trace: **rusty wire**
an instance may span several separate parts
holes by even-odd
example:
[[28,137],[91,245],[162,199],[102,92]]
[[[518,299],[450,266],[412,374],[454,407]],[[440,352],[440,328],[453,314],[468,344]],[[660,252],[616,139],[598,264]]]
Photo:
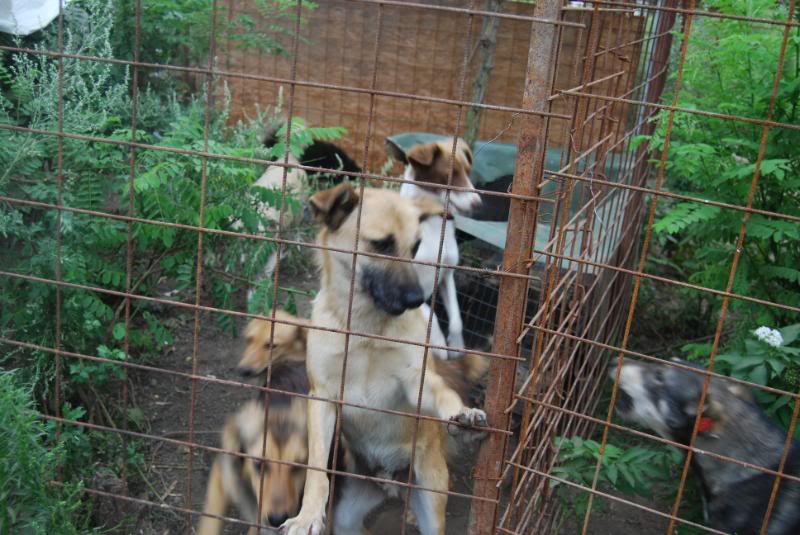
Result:
[[[778,20],[698,10],[695,2],[656,0],[648,3],[590,0],[582,22],[567,20],[562,0],[539,1],[532,15],[480,10],[476,0],[466,7],[395,0],[346,0],[378,14],[371,61],[369,86],[314,81],[297,76],[302,0],[298,0],[293,38],[291,77],[218,68],[215,62],[218,8],[213,3],[207,66],[157,64],[140,61],[141,4],[136,0],[133,60],[64,53],[63,1],[58,15],[58,51],[0,45],[3,51],[51,57],[58,61],[58,125],[55,131],[0,124],[0,128],[57,138],[56,202],[0,196],[0,201],[56,212],[54,278],[0,270],[0,277],[54,286],[56,299],[53,348],[3,336],[0,343],[53,355],[56,370],[54,415],[42,415],[60,430],[66,424],[188,449],[185,507],[86,488],[86,493],[167,509],[193,517],[199,515],[192,498],[193,450],[249,456],[198,443],[195,434],[197,384],[213,384],[265,393],[287,394],[333,404],[336,411],[332,468],[311,470],[398,486],[404,493],[404,513],[413,489],[471,500],[470,534],[551,532],[559,514],[550,487],[554,481],[588,495],[589,506],[582,520],[582,533],[589,533],[594,497],[622,503],[668,521],[667,535],[680,523],[712,533],[724,533],[678,515],[698,432],[700,410],[688,445],[612,422],[622,362],[627,358],[664,363],[658,355],[629,350],[628,346],[643,280],[695,291],[722,300],[708,367],[702,371],[675,361],[664,364],[703,375],[702,407],[712,377],[794,399],[790,429],[777,470],[707,451],[702,454],[776,477],[761,531],[765,533],[781,481],[800,479],[783,472],[800,410],[800,394],[721,375],[713,369],[731,299],[794,312],[800,307],[734,292],[733,282],[751,214],[800,223],[800,216],[765,210],[752,206],[770,129],[800,129],[800,125],[774,121],[773,112],[789,35],[800,23],[794,20],[795,0],[790,0],[788,19]],[[449,349],[430,343],[432,316],[423,343],[361,332],[351,324],[356,277],[351,276],[346,328],[308,327],[345,335],[342,376],[337,399],[287,393],[271,387],[271,361],[265,387],[202,375],[198,368],[201,315],[213,314],[294,324],[274,317],[278,300],[281,247],[351,253],[354,268],[358,256],[387,257],[358,250],[362,214],[359,203],[355,244],[347,251],[282,236],[289,171],[325,172],[359,180],[362,192],[368,180],[396,186],[405,180],[369,171],[376,98],[450,106],[456,109],[455,137],[460,133],[463,109],[470,106],[520,117],[516,178],[511,191],[484,193],[510,202],[510,220],[519,232],[509,236],[501,270],[442,264],[443,222],[437,262],[395,259],[435,267],[433,298],[438,294],[440,269],[451,268],[467,276],[489,275],[500,281],[493,349],[473,352],[492,359],[485,407],[491,424],[474,472],[472,493],[431,489],[411,482],[420,421],[447,422],[421,413],[424,372],[413,412],[376,408],[346,401],[345,380],[351,335],[424,347],[425,363],[432,349]],[[288,163],[288,148],[280,162],[208,152],[214,77],[289,85],[288,110],[291,119],[298,87],[369,97],[361,174]],[[681,78],[693,21],[703,17],[782,27],[783,39],[767,118],[757,118],[678,106]],[[177,377],[191,384],[187,441],[119,428],[66,419],[61,415],[63,358],[119,365],[124,373],[120,395],[124,409],[129,405],[128,370]],[[677,113],[739,122],[761,128],[761,141],[746,204],[736,205],[669,191],[663,188],[672,123]],[[379,88],[378,80],[383,21],[388,7],[466,17],[465,42],[458,95],[449,97]],[[726,288],[718,289],[645,272],[657,203],[661,198],[703,204],[743,214]],[[208,162],[213,159],[283,167],[283,176],[277,234],[271,236],[204,228]],[[206,235],[272,241],[278,250],[271,314],[263,315],[203,305],[203,244]],[[132,70],[132,124],[130,141],[64,132],[64,60],[89,61],[127,66]],[[138,83],[141,68],[204,76],[206,97],[202,151],[137,143]],[[638,504],[598,488],[599,473],[610,430],[677,448],[686,454],[675,499],[668,512]],[[529,24],[531,41],[521,106],[465,101],[474,18],[490,16]],[[416,419],[408,481],[345,473],[336,467],[344,406]],[[134,223],[175,228],[197,233],[194,303],[187,303],[142,294],[132,279]],[[64,141],[68,139],[116,145],[129,151],[129,191],[126,215],[62,205]],[[198,225],[186,225],[135,216],[134,184],[139,150],[170,152],[200,159],[201,177]],[[63,281],[61,225],[64,212],[126,224],[125,291]],[[90,291],[124,300],[124,362],[75,352],[61,346],[62,290],[66,288]],[[190,373],[130,361],[131,304],[135,299],[194,312]],[[601,449],[589,487],[552,475],[559,453],[552,440],[557,434],[588,434],[593,428],[602,428]],[[629,150],[634,136],[654,131],[653,118],[662,111],[668,117],[665,141],[654,169],[645,149]],[[670,104],[660,101],[668,73],[672,35],[681,23],[684,35]],[[615,355],[619,366],[604,417],[595,416],[608,355]],[[568,29],[577,32],[568,84],[557,88],[565,34]],[[546,150],[555,142],[564,148],[558,170],[543,169]],[[454,140],[444,204],[462,188],[451,185],[456,145]],[[562,140],[548,138],[548,128],[553,124],[569,124]],[[533,284],[540,284],[538,307],[526,320]],[[550,221],[547,243],[536,245],[536,228]],[[607,160],[620,167],[617,181],[604,176]],[[523,420],[517,435],[512,432],[512,415],[521,408]],[[227,522],[270,529],[231,517],[218,517]],[[602,206],[611,206],[607,222],[596,215]],[[642,62],[646,68],[637,75],[630,67]],[[277,459],[266,459],[277,464],[302,465]],[[527,372],[515,383],[518,366]],[[544,186],[554,185],[555,193],[544,194]],[[266,458],[266,435],[259,458]],[[415,50],[423,45],[415,35]],[[511,480],[508,493],[502,483]]]

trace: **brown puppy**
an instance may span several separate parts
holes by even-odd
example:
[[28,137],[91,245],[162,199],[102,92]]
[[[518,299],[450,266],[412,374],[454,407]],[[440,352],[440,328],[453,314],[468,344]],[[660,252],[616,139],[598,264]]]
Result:
[[[229,418],[223,430],[222,446],[224,450],[249,456],[245,457],[221,453],[216,456],[208,481],[204,513],[224,516],[230,505],[235,505],[245,521],[277,527],[298,511],[305,477],[305,468],[271,461],[281,461],[300,464],[307,464],[307,402],[305,398],[272,393],[265,398],[270,407],[265,427],[265,405],[256,401],[249,402],[237,413]],[[309,390],[303,363],[289,362],[274,365],[271,384],[274,388],[291,392],[305,393]],[[216,535],[222,532],[223,520],[203,515],[198,527],[199,535]],[[248,535],[257,535],[260,531],[255,527],[251,527]]]
[[[346,349],[344,335],[330,331],[310,330],[308,336],[307,368],[313,396],[338,400],[340,387],[344,381],[344,401],[375,408],[415,413],[423,371],[425,375],[421,401],[421,413],[471,426],[486,426],[485,412],[465,406],[460,396],[446,383],[431,357],[423,370],[423,347],[351,335]],[[351,330],[423,343],[427,333],[427,319],[421,308],[424,295],[416,272],[409,263],[357,254],[354,267],[352,254],[321,249],[319,255],[322,277],[320,293],[315,298],[311,324],[340,330],[347,326],[348,307],[352,305]],[[414,484],[440,491],[449,490],[445,427],[436,421],[389,414],[343,405],[341,427],[351,453],[367,473],[396,474],[412,471]],[[420,222],[433,215],[426,207],[389,190],[365,189],[363,198],[347,183],[311,196],[310,202],[316,216],[324,225],[317,238],[318,245],[347,250],[355,244],[357,207],[362,206],[358,250],[411,259],[421,237]],[[362,534],[364,517],[385,499],[385,488],[368,481],[347,477],[339,487],[341,495],[333,520],[335,533]],[[301,512],[284,524],[287,535],[319,535],[323,530],[329,490],[327,473],[308,469]],[[336,422],[336,407],[326,401],[309,400],[309,467],[326,469]],[[446,493],[414,490],[411,495],[412,508],[422,535],[444,535]],[[417,444],[413,467],[410,459],[415,435]],[[457,434],[464,428],[450,424],[448,430]],[[354,276],[357,283],[352,295],[349,282]],[[346,375],[342,375],[345,353],[348,357]]]

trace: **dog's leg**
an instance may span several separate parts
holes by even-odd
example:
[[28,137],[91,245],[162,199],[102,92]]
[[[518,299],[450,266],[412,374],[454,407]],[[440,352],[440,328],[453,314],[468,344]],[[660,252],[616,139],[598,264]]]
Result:
[[465,346],[463,336],[463,325],[457,298],[453,269],[446,269],[443,274],[442,283],[444,283],[444,302],[448,317],[448,346],[451,348],[448,353],[450,358],[457,357],[462,354]]
[[[219,516],[223,516],[227,509],[229,500],[224,488],[221,470],[221,463],[219,457],[213,463],[209,478],[204,509],[204,514],[211,514]],[[223,524],[222,520],[208,516],[202,516],[197,531],[198,535],[217,535],[222,532]]]
[[[422,304],[421,309],[426,322],[431,320],[431,326],[430,343],[434,345],[443,346],[447,346],[448,345],[440,325],[437,317],[428,304]],[[435,357],[441,360],[446,360],[450,358],[450,355],[448,351],[444,349],[433,348],[431,351]]]
[[[329,456],[335,425],[336,416],[335,409],[331,403],[316,400],[308,400],[308,441],[309,451],[308,464],[310,468],[306,472],[306,479],[302,506],[298,515],[294,518],[288,520],[282,525],[285,535],[319,535],[323,532],[325,512],[329,491],[327,472],[310,469],[314,468],[327,469]],[[309,395],[320,397],[335,398],[335,395],[328,395],[312,390]]]
[[385,495],[379,487],[371,482],[345,476],[340,479],[340,493],[334,514],[334,535],[345,535],[365,534],[369,533],[364,527],[363,522],[367,514],[384,501]]
[[[411,497],[411,506],[417,521],[418,528],[422,535],[443,535],[445,531],[445,512],[447,501],[447,494],[420,490],[413,490]],[[448,470],[444,453],[445,448],[442,444],[435,448],[431,445],[423,449],[418,450],[414,468],[414,480],[419,486],[447,492],[449,479]]]

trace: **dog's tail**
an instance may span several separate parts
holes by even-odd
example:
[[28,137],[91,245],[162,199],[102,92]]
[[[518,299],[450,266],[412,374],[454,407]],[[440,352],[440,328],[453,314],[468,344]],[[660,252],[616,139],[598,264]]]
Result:
[[448,360],[436,360],[436,369],[442,377],[447,385],[454,390],[464,400],[468,399],[469,392],[472,387],[479,382],[488,369],[488,359],[483,356],[470,353],[465,353],[462,357]]
[[455,361],[461,365],[463,376],[471,384],[475,384],[479,382],[487,372],[489,368],[489,359],[485,356],[472,353],[466,353],[463,357]]

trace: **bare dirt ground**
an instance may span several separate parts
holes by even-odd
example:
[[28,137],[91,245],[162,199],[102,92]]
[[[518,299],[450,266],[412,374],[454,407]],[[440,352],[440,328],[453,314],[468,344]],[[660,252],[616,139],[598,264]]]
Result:
[[[188,469],[189,447],[152,441],[145,444],[145,475],[147,480],[143,496],[152,501],[161,502],[174,506],[202,510],[207,479],[214,454],[202,449],[193,448],[191,476]],[[147,433],[175,440],[189,441],[192,388],[191,380],[166,374],[148,372],[135,375],[135,400],[148,419]],[[219,431],[227,415],[234,413],[243,402],[256,396],[256,391],[239,386],[230,386],[199,381],[195,383],[194,423],[193,442],[219,447]],[[244,346],[243,342],[220,329],[214,316],[202,313],[200,321],[197,367],[198,374],[222,379],[239,380],[234,368]],[[587,533],[594,535],[657,535],[665,532],[666,522],[653,515],[627,505],[606,500],[601,509],[593,513]],[[143,535],[193,533],[198,517],[165,508],[150,507],[141,510],[137,524],[124,531]],[[183,313],[172,318],[175,343],[153,366],[188,373],[192,371],[192,348],[194,329],[194,313]],[[403,504],[399,499],[388,501],[371,516],[368,525],[374,535],[395,535],[401,532]],[[468,530],[469,499],[450,497],[447,511],[447,534],[462,535]],[[472,485],[470,477],[475,451],[467,451],[451,464],[452,490],[469,494]],[[285,273],[288,279],[281,284],[304,290],[315,290],[317,285],[316,275],[310,270],[300,270],[293,273]],[[557,532],[561,535],[581,533],[582,518],[571,518],[567,516]],[[310,312],[309,298],[301,297],[297,299],[298,313],[306,317]],[[246,527],[228,524],[225,534],[245,534]],[[669,504],[657,504],[638,501],[644,505],[664,510]],[[418,533],[412,526],[405,530],[410,535]],[[227,516],[238,517],[238,512],[232,509]]]

